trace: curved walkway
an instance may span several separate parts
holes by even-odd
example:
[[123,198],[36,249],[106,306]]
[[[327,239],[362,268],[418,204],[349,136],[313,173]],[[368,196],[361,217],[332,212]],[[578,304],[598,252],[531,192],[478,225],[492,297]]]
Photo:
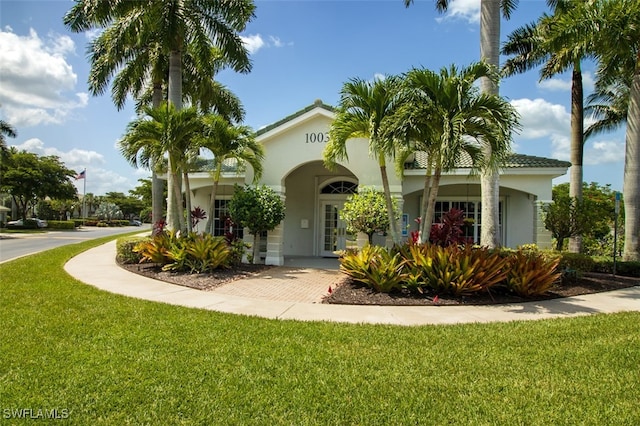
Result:
[[65,266],[65,270],[80,281],[110,292],[152,301],[229,313],[257,316],[274,319],[289,319],[309,321],[331,321],[335,322],[410,325],[501,322],[519,320],[533,320],[625,311],[640,311],[640,286],[609,292],[543,301],[514,304],[483,306],[354,306],[325,304],[319,303],[340,272],[306,268],[278,267],[258,276],[236,281],[209,292],[200,291],[151,279],[128,272],[116,265],[115,258],[115,240],[82,253],[69,261]]

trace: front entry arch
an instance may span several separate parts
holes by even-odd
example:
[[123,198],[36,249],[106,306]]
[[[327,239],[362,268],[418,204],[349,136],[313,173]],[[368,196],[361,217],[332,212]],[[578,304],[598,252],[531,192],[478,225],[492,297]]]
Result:
[[347,237],[345,228],[339,217],[339,212],[343,207],[348,195],[357,191],[358,179],[352,172],[342,165],[338,165],[336,170],[328,170],[321,161],[314,161],[302,165],[291,171],[282,181],[285,194],[286,213],[283,231],[283,252],[285,257],[308,256],[335,256],[334,251],[344,248],[343,236]]

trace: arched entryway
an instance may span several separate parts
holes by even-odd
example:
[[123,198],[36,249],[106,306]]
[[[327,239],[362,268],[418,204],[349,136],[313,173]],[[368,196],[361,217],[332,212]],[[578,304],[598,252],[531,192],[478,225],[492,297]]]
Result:
[[299,166],[290,172],[284,180],[286,213],[284,222],[283,245],[284,256],[335,256],[334,252],[345,248],[347,243],[346,229],[340,217],[339,213],[349,195],[357,191],[358,179],[353,173],[343,166],[337,166],[336,170],[328,170],[321,161],[314,161]]

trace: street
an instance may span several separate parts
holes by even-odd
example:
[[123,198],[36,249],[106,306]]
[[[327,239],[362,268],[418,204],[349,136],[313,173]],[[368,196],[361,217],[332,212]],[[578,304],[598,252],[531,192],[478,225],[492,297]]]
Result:
[[140,227],[131,226],[112,228],[108,228],[86,227],[72,231],[70,230],[52,230],[45,233],[23,234],[18,234],[6,233],[0,234],[0,263],[20,257],[39,252],[66,245],[99,238],[106,236],[114,235],[137,231],[138,230],[142,233],[146,231],[150,231],[150,225],[144,225]]

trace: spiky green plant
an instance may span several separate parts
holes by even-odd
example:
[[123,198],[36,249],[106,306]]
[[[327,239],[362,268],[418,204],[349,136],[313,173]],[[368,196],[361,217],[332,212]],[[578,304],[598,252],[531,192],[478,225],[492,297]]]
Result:
[[404,271],[404,266],[406,262],[399,253],[392,254],[383,247],[370,245],[367,245],[358,251],[348,251],[340,258],[340,270],[354,279],[379,292],[389,293],[391,291],[400,289],[406,278]]
[[508,271],[505,283],[507,289],[523,297],[529,297],[543,294],[549,290],[555,282],[559,280],[562,274],[561,272],[557,272],[558,266],[560,262],[560,258],[549,258],[538,252],[526,252],[519,249],[517,252],[508,256]]

